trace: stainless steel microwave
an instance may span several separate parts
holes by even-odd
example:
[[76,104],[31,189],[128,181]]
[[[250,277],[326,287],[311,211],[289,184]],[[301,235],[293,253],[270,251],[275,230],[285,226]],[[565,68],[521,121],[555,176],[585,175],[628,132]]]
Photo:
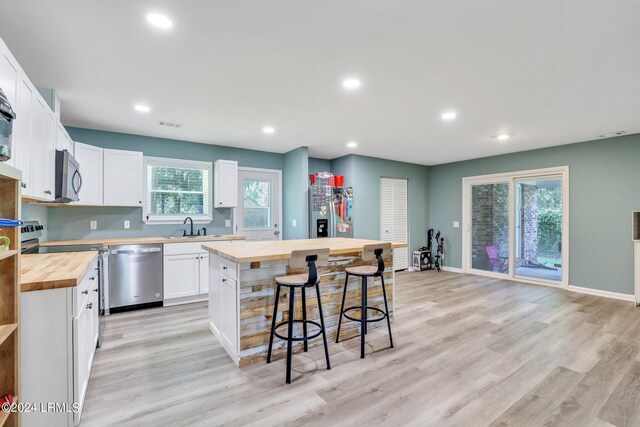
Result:
[[74,158],[67,150],[56,150],[55,180],[56,184],[55,197],[55,202],[68,203],[74,201],[79,201],[79,195],[82,185],[82,179],[78,162]]

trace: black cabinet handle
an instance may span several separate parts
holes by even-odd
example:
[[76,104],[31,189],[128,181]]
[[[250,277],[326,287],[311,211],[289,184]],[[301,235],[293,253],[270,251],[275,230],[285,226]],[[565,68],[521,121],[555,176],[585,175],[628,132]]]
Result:
[[92,291],[97,292],[98,292],[98,289],[97,288]]
[[92,309],[93,304],[91,303],[90,303],[86,305],[87,309]]
[[82,294],[88,294],[89,291],[87,289],[86,291],[82,291]]
[[95,277],[90,277],[89,280],[95,280]]

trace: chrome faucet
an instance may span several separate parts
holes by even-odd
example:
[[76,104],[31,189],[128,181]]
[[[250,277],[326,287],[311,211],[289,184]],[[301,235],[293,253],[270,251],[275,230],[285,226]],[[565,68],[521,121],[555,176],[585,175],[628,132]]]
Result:
[[[191,221],[190,222],[190,235],[188,236],[194,236],[193,227],[193,219],[190,217],[185,218],[185,219],[183,224],[187,224],[187,220]],[[187,236],[186,231],[185,229],[183,232],[183,236],[185,237]]]

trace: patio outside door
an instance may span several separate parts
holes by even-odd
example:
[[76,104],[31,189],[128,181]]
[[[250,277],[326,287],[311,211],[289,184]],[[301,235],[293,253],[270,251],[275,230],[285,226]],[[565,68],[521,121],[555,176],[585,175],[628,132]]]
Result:
[[245,235],[247,240],[281,240],[280,230],[281,178],[281,171],[273,170],[246,168],[239,168],[238,179],[239,202],[236,211],[236,217],[237,233]]

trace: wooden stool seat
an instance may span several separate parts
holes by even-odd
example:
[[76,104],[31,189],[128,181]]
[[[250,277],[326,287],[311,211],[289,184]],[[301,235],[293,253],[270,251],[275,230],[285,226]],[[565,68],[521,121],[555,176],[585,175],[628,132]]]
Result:
[[375,276],[377,272],[378,266],[366,265],[365,266],[361,266],[346,268],[345,270],[347,274],[357,276]]
[[[390,347],[394,347],[393,343],[386,292],[383,273],[385,269],[383,253],[391,253],[392,248],[390,243],[377,243],[364,246],[362,252],[362,260],[366,261],[373,260],[377,260],[377,265],[369,265],[353,267],[345,269],[346,274],[339,319],[336,335],[336,343],[339,343],[341,325],[343,317],[360,323],[361,347],[361,358],[365,358],[365,336],[367,332],[367,323],[381,321],[386,319],[389,333]],[[373,277],[374,283],[376,276],[380,278],[382,289],[384,305],[384,310],[376,307],[367,306],[368,277]],[[345,303],[349,278],[351,275],[361,277],[361,304],[357,306],[345,307]],[[360,314],[360,318],[351,317],[348,313],[359,310]],[[368,310],[380,315],[377,317],[368,317]]]
[[[308,349],[308,341],[322,335],[325,353],[327,369],[331,369],[324,322],[319,284],[320,282],[316,265],[328,265],[330,249],[324,249],[292,251],[289,264],[292,269],[308,268],[308,273],[283,276],[275,278],[276,288],[272,323],[267,355],[267,363],[270,363],[274,336],[287,342],[286,383],[291,383],[291,363],[293,343],[302,341],[306,353]],[[306,289],[315,286],[319,318],[319,322],[312,321],[307,319],[306,300]],[[276,323],[281,287],[288,287],[288,318],[280,323]],[[294,305],[296,289],[301,290],[302,304],[302,319],[293,319],[295,309]],[[302,337],[294,337],[293,324],[302,325]],[[287,326],[287,335],[276,332],[282,326]],[[310,334],[308,332],[308,325],[319,329]]]
[[278,276],[275,280],[277,284],[285,286],[313,286],[316,284],[307,285],[308,279],[309,278],[308,274],[298,274],[296,275],[291,275],[279,277]]

